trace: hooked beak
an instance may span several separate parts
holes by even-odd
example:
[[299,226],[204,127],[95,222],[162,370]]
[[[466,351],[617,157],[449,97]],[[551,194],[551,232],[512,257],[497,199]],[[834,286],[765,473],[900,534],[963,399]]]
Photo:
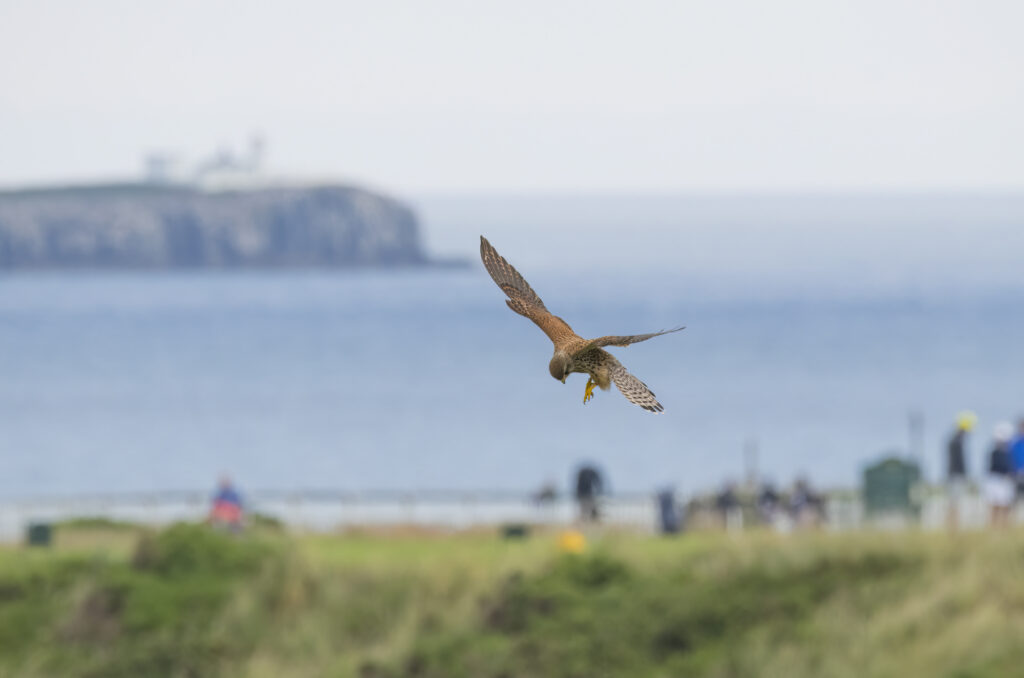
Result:
[[566,376],[562,376],[564,377],[561,379],[561,381],[564,385],[566,382]]

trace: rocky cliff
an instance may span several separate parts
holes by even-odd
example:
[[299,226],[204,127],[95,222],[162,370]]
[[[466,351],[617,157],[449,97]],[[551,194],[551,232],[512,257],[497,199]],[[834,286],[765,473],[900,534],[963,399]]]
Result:
[[31,190],[0,193],[0,269],[67,267],[144,268],[213,267],[341,267],[418,265],[427,263],[414,212],[400,202],[362,189],[344,186],[281,188],[209,193],[193,189],[129,184]]

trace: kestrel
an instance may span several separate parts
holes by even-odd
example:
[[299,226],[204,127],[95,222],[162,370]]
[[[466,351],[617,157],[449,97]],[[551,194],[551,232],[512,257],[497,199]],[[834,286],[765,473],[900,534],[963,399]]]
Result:
[[629,401],[651,412],[660,413],[664,408],[645,384],[627,371],[614,356],[601,348],[605,346],[625,346],[684,329],[680,327],[669,330],[637,335],[619,336],[606,336],[588,340],[578,336],[563,319],[549,312],[543,302],[517,270],[502,257],[485,238],[481,235],[481,258],[490,276],[508,297],[506,304],[515,312],[528,318],[541,328],[554,344],[554,354],[548,367],[552,377],[565,383],[567,376],[574,372],[589,374],[583,401],[588,402],[593,396],[594,385],[608,391],[612,381]]

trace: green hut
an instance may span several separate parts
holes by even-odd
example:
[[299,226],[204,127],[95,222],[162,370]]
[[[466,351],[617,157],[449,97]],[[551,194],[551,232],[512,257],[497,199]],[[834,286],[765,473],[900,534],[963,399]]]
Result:
[[920,515],[920,503],[917,489],[921,479],[920,466],[915,462],[892,456],[866,468],[863,475],[863,498],[865,513],[868,518],[884,515],[898,514],[916,517]]

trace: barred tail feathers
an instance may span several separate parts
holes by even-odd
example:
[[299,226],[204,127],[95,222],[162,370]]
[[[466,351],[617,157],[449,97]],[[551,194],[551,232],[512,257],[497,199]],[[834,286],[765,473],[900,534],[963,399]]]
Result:
[[629,372],[617,360],[610,370],[610,375],[616,386],[627,400],[653,413],[660,413],[664,411],[663,407],[657,400],[654,393],[641,381]]

